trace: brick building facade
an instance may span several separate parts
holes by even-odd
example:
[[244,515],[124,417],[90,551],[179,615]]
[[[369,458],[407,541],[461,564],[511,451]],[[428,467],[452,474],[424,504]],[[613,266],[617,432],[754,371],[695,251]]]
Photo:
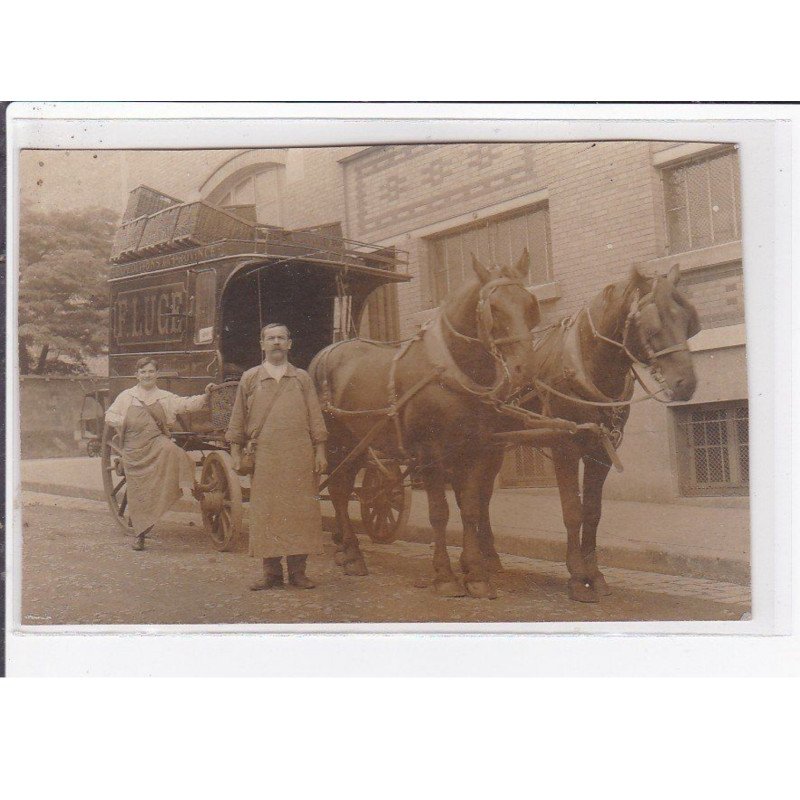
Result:
[[[680,262],[685,290],[698,306],[704,328],[692,342],[699,384],[692,402],[668,407],[651,402],[634,405],[621,454],[626,472],[609,476],[608,496],[652,501],[745,502],[720,498],[747,495],[748,435],[738,156],[734,147],[693,143],[628,141],[592,142],[426,145],[129,154],[128,189],[143,183],[183,200],[202,198],[249,213],[261,222],[293,228],[339,221],[349,238],[399,247],[409,253],[410,284],[379,290],[368,320],[369,334],[387,337],[409,336],[433,313],[442,294],[464,277],[472,250],[488,261],[511,261],[527,245],[532,255],[530,283],[540,300],[545,322],[573,313],[608,283],[625,277],[634,262],[663,271]],[[548,460],[535,450],[510,450],[502,476],[505,486],[545,486],[553,484]]]

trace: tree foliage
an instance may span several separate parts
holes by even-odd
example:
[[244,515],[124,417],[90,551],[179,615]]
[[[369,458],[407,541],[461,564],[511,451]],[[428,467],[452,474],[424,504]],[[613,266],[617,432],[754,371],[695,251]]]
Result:
[[19,322],[20,373],[88,372],[87,359],[107,353],[108,307],[107,269],[118,215],[105,208],[44,212],[29,206],[22,206],[20,236]]

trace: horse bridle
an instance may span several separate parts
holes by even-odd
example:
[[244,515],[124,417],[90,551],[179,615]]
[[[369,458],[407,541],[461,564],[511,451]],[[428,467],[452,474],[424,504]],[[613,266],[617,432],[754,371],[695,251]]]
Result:
[[494,323],[490,300],[491,295],[502,286],[517,286],[527,292],[527,290],[521,281],[505,277],[499,277],[489,281],[481,287],[479,298],[476,308],[476,323],[478,331],[478,337],[471,337],[455,329],[443,308],[440,317],[451,333],[464,340],[482,344],[492,357],[501,363],[508,375],[508,369],[505,358],[499,348],[505,345],[530,340],[530,332],[522,335],[496,338],[492,334]]
[[[641,309],[655,303],[655,292],[659,281],[665,278],[662,276],[655,276],[651,290],[641,298],[637,289],[626,319],[621,343],[599,333],[593,321],[589,306],[584,307],[592,334],[596,338],[621,349],[634,364],[642,364],[647,367],[660,383],[664,381],[657,363],[658,358],[671,353],[690,350],[686,341],[672,345],[656,351],[652,344],[651,337],[642,330],[641,319]],[[641,359],[632,352],[627,344],[629,333],[635,328],[646,360]]]

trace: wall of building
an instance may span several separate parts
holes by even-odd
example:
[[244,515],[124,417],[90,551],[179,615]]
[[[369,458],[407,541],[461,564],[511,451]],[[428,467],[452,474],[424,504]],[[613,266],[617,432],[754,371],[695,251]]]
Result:
[[146,185],[158,191],[186,202],[201,198],[199,189],[203,180],[234,154],[242,151],[220,150],[177,150],[173,151],[125,151],[122,163],[122,182],[126,193],[140,185]]
[[252,167],[260,156],[266,162],[282,164],[283,170],[283,198],[284,226],[290,229],[338,221],[345,225],[343,170],[338,161],[363,148],[342,147],[338,148],[323,148],[264,150],[170,151],[132,151],[124,155],[122,183],[126,192],[142,184],[185,201],[209,197],[223,179],[227,179],[241,161]]
[[86,455],[86,443],[80,439],[80,418],[83,410],[90,415],[95,407],[92,403],[84,406],[83,401],[85,394],[107,386],[108,379],[85,376],[79,378],[56,376],[20,376],[20,408],[21,458],[44,458]]
[[284,201],[285,227],[297,228],[334,222],[341,222],[347,236],[347,222],[345,215],[343,172],[339,160],[352,154],[360,148],[314,148],[290,151],[297,162],[287,162]]
[[[547,202],[550,220],[553,284],[542,288],[544,323],[573,313],[610,282],[626,278],[634,262],[665,272],[674,262],[684,265],[686,293],[697,303],[705,327],[733,326],[731,332],[744,320],[740,244],[734,243],[702,252],[668,256],[661,177],[655,161],[663,163],[674,154],[702,152],[702,146],[668,142],[583,142],[579,143],[477,144],[368,148],[343,161],[344,181],[351,232],[355,237],[394,245],[409,250],[412,283],[398,288],[402,336],[410,334],[433,314],[426,288],[427,240],[434,235],[537,202]],[[608,477],[608,497],[667,502],[679,496],[674,413],[662,405],[650,401],[633,407],[621,453],[626,471]],[[693,404],[747,398],[746,369],[743,346],[730,348],[722,336],[723,345],[694,355],[699,385]]]
[[410,251],[410,269],[414,282],[399,289],[401,331],[405,336],[427,318],[425,290],[426,238],[449,220],[465,221],[483,219],[516,203],[523,207],[528,201],[546,200],[549,205],[553,271],[559,297],[544,303],[547,318],[571,313],[609,282],[626,276],[633,262],[650,260],[664,254],[656,223],[656,204],[650,143],[644,142],[425,145],[377,147],[359,153],[344,162],[348,217],[353,237],[394,244]]

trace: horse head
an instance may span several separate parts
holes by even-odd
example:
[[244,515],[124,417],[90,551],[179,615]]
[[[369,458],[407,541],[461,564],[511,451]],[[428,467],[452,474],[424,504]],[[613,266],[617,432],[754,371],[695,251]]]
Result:
[[476,280],[469,281],[449,298],[443,309],[446,322],[465,338],[480,342],[491,357],[504,366],[510,388],[515,389],[523,385],[526,365],[532,350],[531,330],[539,323],[541,315],[537,299],[525,287],[528,274],[529,255],[526,248],[515,265],[487,269],[473,253],[473,269]]
[[630,286],[636,290],[630,312],[631,330],[627,345],[631,353],[654,370],[656,374],[670,389],[674,400],[683,401],[688,400],[693,396],[696,386],[696,377],[687,341],[700,331],[700,323],[697,311],[689,300],[679,289],[680,273],[679,267],[676,263],[666,275],[647,276],[637,265],[633,267]]

